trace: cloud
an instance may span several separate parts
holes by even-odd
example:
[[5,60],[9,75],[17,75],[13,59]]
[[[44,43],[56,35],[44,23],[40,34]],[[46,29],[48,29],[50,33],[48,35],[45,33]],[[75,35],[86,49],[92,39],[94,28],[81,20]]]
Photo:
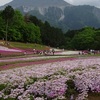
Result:
[[13,1],[11,0],[0,0],[0,6],[1,6],[7,3]]
[[100,0],[63,0],[71,4],[76,5],[89,5],[93,6],[100,7]]

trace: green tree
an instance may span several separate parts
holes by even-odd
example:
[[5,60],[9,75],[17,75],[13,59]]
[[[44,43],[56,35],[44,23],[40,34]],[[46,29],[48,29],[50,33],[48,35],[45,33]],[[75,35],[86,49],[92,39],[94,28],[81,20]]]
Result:
[[10,29],[9,28],[8,39],[11,41],[20,41],[21,39],[21,35],[19,31],[18,31],[14,28]]
[[41,42],[41,38],[40,29],[37,25],[36,27],[33,23],[28,23],[24,24],[21,28],[20,31],[22,35],[22,41],[25,42],[38,43],[39,43]]
[[77,36],[76,34],[74,38],[73,38],[71,42],[74,49],[75,49],[81,50],[88,49],[92,48],[93,42],[94,44],[94,39],[92,37],[82,34],[78,34]]
[[14,13],[14,9],[10,6],[8,5],[2,12],[2,16],[6,23],[6,45],[7,43],[7,38],[8,26],[11,21],[12,17],[13,19]]
[[94,37],[95,43],[94,41],[93,48],[95,49],[100,50],[100,29],[96,31]]
[[84,29],[74,36],[71,42],[72,47],[75,49],[81,49],[79,50],[88,49],[93,49],[94,39],[95,30],[94,29],[89,27],[85,27]]
[[17,30],[25,24],[24,17],[21,13],[20,11],[16,10],[15,9],[15,13],[13,19],[13,23],[12,27],[16,28]]
[[42,39],[42,40],[45,45],[49,45],[55,47],[62,47],[63,48],[64,47],[64,43],[65,39],[64,35],[61,29],[57,28],[51,27],[48,22],[45,22],[44,27],[43,26],[41,30],[43,31],[41,31]]
[[43,25],[42,21],[40,20],[35,16],[30,15],[29,18],[29,20],[37,26],[39,26]]
[[5,34],[4,26],[5,28],[4,23],[5,25],[4,21],[4,19],[3,21],[1,14],[2,16],[2,10],[0,13],[0,39],[4,39],[5,35],[4,32]]
[[10,29],[7,31],[9,32],[8,35],[9,33],[8,39],[10,39],[10,41],[22,41],[23,39],[22,33],[21,32],[23,28],[26,24],[24,20],[24,16],[22,15],[20,11],[16,10],[15,9],[15,13],[13,19],[13,24],[10,25]]

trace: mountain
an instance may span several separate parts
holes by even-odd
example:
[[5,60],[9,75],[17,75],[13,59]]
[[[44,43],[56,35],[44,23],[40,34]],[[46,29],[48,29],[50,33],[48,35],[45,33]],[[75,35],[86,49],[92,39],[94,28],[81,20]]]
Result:
[[64,17],[65,15],[64,19],[59,22],[60,27],[63,27],[60,25],[62,25],[67,28],[70,29],[79,29],[86,26],[92,26],[90,27],[100,28],[100,9],[93,6],[85,5],[81,6],[77,6],[67,7],[64,9]]
[[59,7],[63,6],[61,7],[65,6],[69,6],[71,5],[63,0],[14,0],[9,3],[3,6],[4,7],[8,5],[10,5],[14,8],[17,8],[22,6],[23,8],[27,8],[31,10],[31,7],[33,9],[34,8],[38,8],[38,7],[42,8],[51,7],[49,6],[53,7],[52,6],[58,7],[61,6]]
[[56,27],[60,27],[61,28],[65,31],[69,29],[79,29],[86,26],[92,26],[90,27],[100,28],[100,9],[93,6],[86,5],[80,6],[75,6],[68,3],[63,0],[13,0],[13,1],[1,7],[2,8],[7,7],[5,6],[10,5],[15,9],[16,9],[20,10],[23,14],[27,13],[38,17],[40,19],[44,21],[47,21],[52,25]]

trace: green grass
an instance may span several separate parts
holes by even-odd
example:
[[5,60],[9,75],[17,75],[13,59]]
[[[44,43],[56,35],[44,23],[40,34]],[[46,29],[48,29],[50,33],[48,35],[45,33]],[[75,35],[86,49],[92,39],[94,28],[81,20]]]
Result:
[[27,43],[15,42],[9,42],[11,47],[23,49],[33,49],[42,50],[50,48],[49,47],[44,45],[37,44],[33,43]]
[[42,50],[50,48],[49,47],[41,44],[32,43],[28,43],[16,42],[12,42],[8,41],[9,45],[5,45],[5,41],[1,40],[0,41],[0,45],[5,46],[7,46],[11,48],[15,48],[26,49],[33,49]]

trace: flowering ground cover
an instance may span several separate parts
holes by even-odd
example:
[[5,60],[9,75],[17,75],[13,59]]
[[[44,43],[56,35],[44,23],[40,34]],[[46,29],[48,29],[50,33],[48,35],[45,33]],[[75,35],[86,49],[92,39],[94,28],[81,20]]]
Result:
[[24,50],[19,49],[15,48],[10,48],[3,46],[0,45],[0,57],[4,57],[7,56],[5,57],[10,56],[14,56],[23,55]]
[[23,52],[17,52],[5,51],[0,51],[0,57],[8,57],[19,56],[23,55]]
[[94,57],[96,58],[79,59],[69,60],[58,62],[60,61],[40,64],[28,66],[20,68],[16,68],[3,71],[0,71],[0,100],[70,100],[70,98],[74,98],[76,100],[85,100],[87,97],[89,100],[93,100],[90,95],[88,97],[88,94],[96,94],[96,96],[95,100],[100,100],[100,60],[99,56],[98,58]]
[[39,57],[32,57],[20,58],[12,59],[14,58],[8,59],[1,59],[0,62],[0,70],[5,70],[18,67],[22,67],[29,66],[35,64],[42,64],[54,62],[61,61],[72,60],[77,59],[73,57],[59,56],[41,56]]

